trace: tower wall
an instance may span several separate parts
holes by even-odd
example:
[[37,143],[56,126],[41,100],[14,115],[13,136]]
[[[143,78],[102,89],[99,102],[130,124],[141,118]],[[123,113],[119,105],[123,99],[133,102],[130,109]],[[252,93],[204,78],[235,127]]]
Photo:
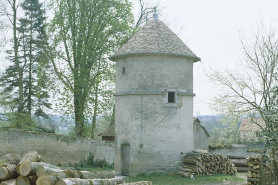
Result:
[[[115,154],[115,170],[116,174],[134,175],[141,173],[163,172],[176,171],[182,164],[182,157],[181,152],[189,152],[194,148],[193,133],[193,61],[187,58],[175,57],[168,55],[145,55],[143,56],[119,58],[116,62],[116,98],[115,120],[116,126],[115,131],[116,135]],[[168,92],[175,92],[175,103],[168,103]],[[125,153],[128,152],[128,157]]]

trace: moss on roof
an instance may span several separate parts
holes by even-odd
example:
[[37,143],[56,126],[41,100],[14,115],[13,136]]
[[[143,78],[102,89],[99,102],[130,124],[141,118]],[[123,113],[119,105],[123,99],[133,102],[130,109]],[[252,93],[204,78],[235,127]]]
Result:
[[175,55],[192,58],[195,62],[201,59],[195,55],[184,43],[183,41],[160,20],[150,20],[140,30],[117,51],[114,55],[109,58],[114,61],[118,57],[127,55],[144,54],[166,54]]

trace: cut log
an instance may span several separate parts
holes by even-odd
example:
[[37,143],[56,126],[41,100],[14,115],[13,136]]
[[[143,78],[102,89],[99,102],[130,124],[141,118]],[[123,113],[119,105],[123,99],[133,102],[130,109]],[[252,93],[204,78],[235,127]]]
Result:
[[260,182],[260,179],[258,178],[252,178],[248,177],[247,180],[249,182]]
[[104,185],[102,184],[108,185],[112,185],[116,184],[123,183],[123,179],[116,178],[106,179],[87,179],[71,178],[63,178],[65,179],[61,179],[55,184],[58,185],[93,185],[91,184],[98,185]]
[[61,169],[55,169],[41,166],[37,169],[36,174],[38,177],[39,177],[46,174],[55,173],[59,173],[64,171]]
[[63,171],[65,172],[56,173],[47,175],[43,175],[38,178],[36,182],[37,185],[55,185],[58,181],[59,179],[66,178],[80,178],[80,175],[76,172],[78,171]]
[[242,156],[230,155],[225,155],[230,159],[246,159],[247,157],[246,156]]
[[[19,166],[17,170],[18,173],[23,176],[32,176],[37,174],[38,169],[40,169],[38,173],[39,173],[41,177],[41,175],[45,174],[46,171],[45,171],[43,167],[50,167],[58,169],[60,169],[59,167],[49,164],[42,162],[35,162],[23,161]],[[62,170],[58,170],[60,171],[50,171],[46,173],[56,172],[55,173],[64,171]]]
[[252,168],[248,168],[249,171],[257,173],[260,173],[260,170],[256,170]]
[[260,166],[259,165],[255,165],[254,164],[253,169],[257,170],[255,169],[260,169]]
[[[65,174],[61,173],[57,173],[57,175],[48,175],[44,175],[38,178],[36,182],[36,185],[54,185],[58,182],[59,178],[67,178],[67,176]],[[59,174],[61,175],[58,176],[58,174]]]
[[94,179],[98,178],[99,179],[103,179],[114,178],[115,176],[115,172],[113,171],[103,171],[99,172],[95,171],[80,171],[76,172],[79,173],[81,177],[79,178],[86,179]]
[[247,172],[248,171],[248,167],[235,167],[237,168],[237,172]]
[[202,152],[195,153],[194,151],[186,154],[183,160],[184,166],[185,167],[180,168],[179,173],[183,174],[184,172],[185,174],[189,172],[188,168],[192,170],[192,174],[196,174],[207,175],[218,173],[223,174],[228,174],[233,175],[237,172],[236,169],[232,163],[229,159],[222,156],[223,155],[218,155],[206,153],[200,153]]
[[231,162],[237,167],[248,167],[248,165],[246,161],[247,160],[239,160],[231,159],[230,162]]
[[9,179],[11,180],[2,181],[0,184],[1,185],[18,185],[16,183],[16,179]]
[[36,174],[37,167],[38,168],[41,164],[39,162],[35,162],[25,161],[21,163],[18,167],[17,172],[22,176],[31,176]]
[[34,176],[29,177],[30,183],[32,185],[36,185],[36,182],[38,178],[35,174]]
[[21,164],[25,161],[34,162],[43,162],[43,159],[41,155],[39,155],[37,151],[32,151],[27,153],[25,154],[24,154],[22,158],[18,164],[20,165]]
[[21,155],[17,154],[7,154],[3,156],[0,158],[0,165],[12,164],[17,165],[20,161],[22,157]]
[[184,158],[183,162],[184,164],[197,165],[198,163],[198,161],[194,159],[192,159]]
[[16,178],[18,175],[16,171],[16,167],[18,166],[12,164],[8,164],[4,166],[0,166],[0,180],[8,180],[14,178]]
[[31,184],[30,181],[27,177],[23,176],[19,176],[16,180],[16,185],[30,185]]
[[252,177],[252,175],[251,171],[248,170],[247,175],[247,177]]
[[36,173],[37,176],[39,177],[46,174],[47,173],[58,173],[64,171],[58,167],[57,166],[45,163],[41,163],[41,165],[37,168]]

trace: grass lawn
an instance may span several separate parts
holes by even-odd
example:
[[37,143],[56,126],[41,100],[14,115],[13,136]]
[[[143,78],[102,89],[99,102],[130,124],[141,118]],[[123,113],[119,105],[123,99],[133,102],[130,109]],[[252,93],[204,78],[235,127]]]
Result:
[[143,174],[133,177],[129,177],[125,178],[125,182],[147,181],[152,181],[152,185],[177,185],[196,184],[208,184],[221,183],[227,181],[244,181],[244,179],[242,179],[236,176],[222,175],[219,174],[207,176],[194,176],[194,180],[176,175],[166,174],[155,174],[147,175]]

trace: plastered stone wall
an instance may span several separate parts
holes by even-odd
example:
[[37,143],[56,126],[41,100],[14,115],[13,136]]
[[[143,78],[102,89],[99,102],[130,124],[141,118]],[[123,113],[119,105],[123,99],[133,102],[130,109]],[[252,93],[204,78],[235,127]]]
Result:
[[219,154],[224,156],[228,155],[245,156],[256,156],[261,154],[261,152],[259,150],[255,152],[254,150],[254,152],[248,151],[247,146],[245,145],[241,145],[235,144],[230,147],[226,147],[221,149],[212,150],[209,150],[210,153],[215,154]]
[[44,157],[45,162],[50,163],[56,165],[60,163],[61,165],[68,166],[70,162],[71,164],[78,163],[85,160],[89,157],[90,152],[94,155],[95,159],[101,160],[102,159],[106,160],[106,162],[110,164],[114,163],[114,143],[81,138],[76,138],[65,136],[57,135],[46,133],[35,133],[10,129],[6,130],[0,128],[0,156],[10,153],[16,153],[23,154],[30,151],[35,150]]
[[[116,82],[116,91],[115,95],[116,107],[115,120],[116,124],[115,171],[118,174],[123,174],[124,166],[123,145],[130,145],[129,175],[135,175],[141,173],[166,172],[177,171],[178,167],[182,165],[182,153],[188,152],[194,149],[193,114],[193,63],[190,59],[156,54],[158,55],[144,55],[121,58],[116,61],[116,69],[117,73]],[[169,90],[177,93],[175,103],[168,103],[167,95]],[[125,74],[122,74],[122,67],[125,67]]]
[[197,149],[208,150],[209,142],[209,138],[206,133],[205,131],[199,124],[195,123],[194,124],[194,145],[195,149]]

